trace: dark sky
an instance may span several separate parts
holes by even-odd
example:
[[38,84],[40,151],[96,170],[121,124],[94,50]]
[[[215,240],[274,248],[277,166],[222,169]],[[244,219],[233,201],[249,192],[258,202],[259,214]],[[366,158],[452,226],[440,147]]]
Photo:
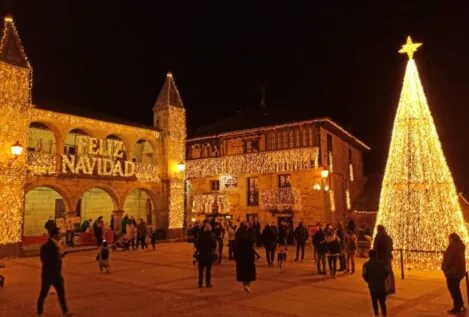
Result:
[[304,114],[305,118],[325,114],[349,129],[373,148],[366,158],[368,172],[383,172],[392,126],[404,72],[406,57],[396,53],[408,34],[424,44],[416,56],[418,67],[449,165],[459,190],[469,194],[468,104],[469,90],[469,1],[339,1],[335,0],[279,1],[149,1],[139,0],[117,1],[104,0],[82,1],[50,0],[46,1],[4,0],[2,12],[12,11],[27,54],[34,68],[34,102],[40,105],[52,101],[83,107],[144,123],[151,124],[151,109],[165,78],[166,71],[171,67],[187,110],[190,131],[197,127],[234,114],[238,110],[255,107],[259,102],[259,86],[267,85],[267,105]]

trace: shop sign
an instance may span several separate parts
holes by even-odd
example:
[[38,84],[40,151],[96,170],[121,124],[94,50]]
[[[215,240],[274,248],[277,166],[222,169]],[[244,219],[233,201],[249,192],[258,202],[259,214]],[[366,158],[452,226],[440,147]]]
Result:
[[222,178],[224,186],[228,188],[231,187],[237,187],[238,181],[237,177],[229,176],[225,176]]
[[92,175],[107,176],[130,177],[135,175],[135,165],[132,161],[123,160],[124,148],[123,142],[118,140],[102,139],[86,136],[76,136],[76,155],[62,155],[62,173],[67,174],[77,174]]

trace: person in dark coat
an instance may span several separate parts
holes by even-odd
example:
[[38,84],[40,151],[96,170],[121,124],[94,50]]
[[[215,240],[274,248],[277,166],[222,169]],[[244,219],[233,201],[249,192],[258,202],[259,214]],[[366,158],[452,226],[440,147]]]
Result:
[[373,241],[373,249],[376,251],[378,260],[382,261],[388,266],[389,274],[386,283],[386,290],[387,294],[395,294],[395,282],[394,275],[392,269],[392,261],[393,257],[392,253],[393,247],[393,241],[391,237],[387,234],[384,225],[377,225],[377,233]]
[[278,241],[275,230],[268,224],[264,227],[264,229],[261,235],[261,238],[263,242],[265,249],[268,266],[273,266],[274,262],[275,254],[275,249],[276,251]]
[[338,271],[342,272],[346,270],[346,266],[345,247],[345,235],[342,224],[340,222],[337,224],[336,233],[340,243],[339,267]]
[[122,217],[121,226],[121,232],[124,236],[127,232],[127,225],[128,225],[130,220],[128,216],[129,215],[124,215],[123,219]]
[[355,223],[353,219],[349,217],[348,219],[347,226],[347,231],[351,231],[351,232],[355,233],[356,227]]
[[225,233],[225,230],[219,222],[218,221],[215,225],[215,227],[214,232],[218,248],[218,264],[221,264],[223,255],[223,245]]
[[[318,274],[327,274],[326,271],[326,255],[327,251],[325,241],[325,235],[320,223],[317,224],[317,229],[313,237],[313,243],[316,254],[316,260],[317,270]],[[322,269],[321,271],[321,267],[322,265]]]
[[45,226],[44,226],[50,236],[50,232],[57,228],[56,222],[51,215],[47,221],[46,220]]
[[245,291],[249,293],[251,290],[250,286],[251,282],[256,281],[256,269],[255,265],[256,253],[254,249],[254,241],[252,233],[244,222],[236,233],[234,254],[236,263],[236,277],[238,282],[242,282]]
[[262,246],[261,233],[261,225],[258,220],[259,219],[255,219],[253,227],[255,232],[255,238],[257,248]]
[[460,281],[464,278],[466,270],[465,251],[465,246],[458,234],[452,233],[449,237],[449,244],[444,254],[441,268],[445,275],[447,286],[453,300],[453,308],[447,312],[450,314],[458,314],[464,312],[465,310],[460,288]]
[[99,247],[102,245],[103,239],[103,217],[101,216],[99,216],[93,225],[93,229],[95,237],[97,242],[97,246]]
[[62,267],[62,258],[64,257],[65,253],[60,243],[60,234],[58,229],[55,228],[50,230],[49,240],[40,248],[40,258],[42,265],[41,284],[41,288],[37,303],[37,315],[42,316],[43,312],[44,302],[49,292],[50,287],[53,285],[57,293],[58,299],[64,316],[69,316],[65,295],[64,282],[61,271]]
[[198,222],[196,222],[191,230],[191,234],[192,234],[194,240],[193,241],[194,247],[198,246],[197,245],[197,244],[201,230],[200,226]]
[[294,233],[296,242],[297,244],[296,257],[295,261],[298,261],[299,257],[300,249],[301,251],[301,262],[305,261],[304,260],[305,245],[306,241],[308,238],[308,232],[307,228],[304,227],[303,221],[300,221],[300,222]]
[[143,248],[148,248],[148,246],[145,240],[146,240],[147,232],[146,225],[142,218],[140,218],[139,223],[137,226],[137,244],[136,246],[137,250],[140,244],[143,251],[145,249]]
[[378,305],[378,301],[381,308],[382,316],[386,316],[387,312],[386,305],[386,291],[385,282],[389,274],[388,268],[384,261],[378,260],[377,256],[377,252],[374,250],[369,250],[369,260],[363,265],[362,274],[363,279],[367,282],[369,288],[372,301],[372,304],[375,316],[379,316]]
[[213,252],[216,247],[216,241],[214,236],[211,230],[211,226],[209,223],[205,223],[197,241],[196,257],[198,262],[199,275],[198,276],[198,287],[202,289],[204,269],[205,271],[205,276],[206,288],[212,288],[211,280],[211,276],[212,260]]
[[340,242],[337,236],[333,230],[328,230],[326,235],[325,237],[325,241],[327,252],[328,261],[330,273],[331,277],[335,279],[336,278],[337,264],[337,260],[340,255]]

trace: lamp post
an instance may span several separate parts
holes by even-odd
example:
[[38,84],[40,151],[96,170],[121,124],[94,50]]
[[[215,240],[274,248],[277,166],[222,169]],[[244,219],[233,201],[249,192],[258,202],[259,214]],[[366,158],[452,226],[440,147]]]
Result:
[[10,150],[13,157],[10,160],[8,164],[9,167],[12,167],[11,166],[16,159],[23,153],[23,146],[17,140],[15,144],[11,145]]
[[182,162],[178,163],[177,168],[179,172],[184,172],[186,168],[186,164],[185,163],[181,161]]

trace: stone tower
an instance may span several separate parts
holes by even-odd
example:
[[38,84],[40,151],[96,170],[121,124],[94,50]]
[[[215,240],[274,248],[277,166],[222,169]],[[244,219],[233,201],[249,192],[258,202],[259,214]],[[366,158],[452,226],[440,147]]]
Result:
[[186,127],[185,110],[178,90],[175,83],[172,73],[168,72],[163,86],[160,92],[153,109],[154,115],[154,126],[161,130],[163,141],[164,164],[161,177],[164,182],[166,197],[168,197],[167,205],[169,237],[180,237],[182,234],[182,229],[184,225],[184,215],[185,211],[184,200],[185,195],[184,191],[185,177],[185,153]]
[[22,221],[24,202],[24,186],[26,175],[26,151],[16,157],[11,153],[11,146],[17,142],[25,148],[28,143],[30,112],[32,107],[31,100],[31,77],[32,69],[25,54],[12,17],[8,16],[4,18],[3,33],[0,44],[0,169],[0,224],[0,255],[18,253],[22,235]]

